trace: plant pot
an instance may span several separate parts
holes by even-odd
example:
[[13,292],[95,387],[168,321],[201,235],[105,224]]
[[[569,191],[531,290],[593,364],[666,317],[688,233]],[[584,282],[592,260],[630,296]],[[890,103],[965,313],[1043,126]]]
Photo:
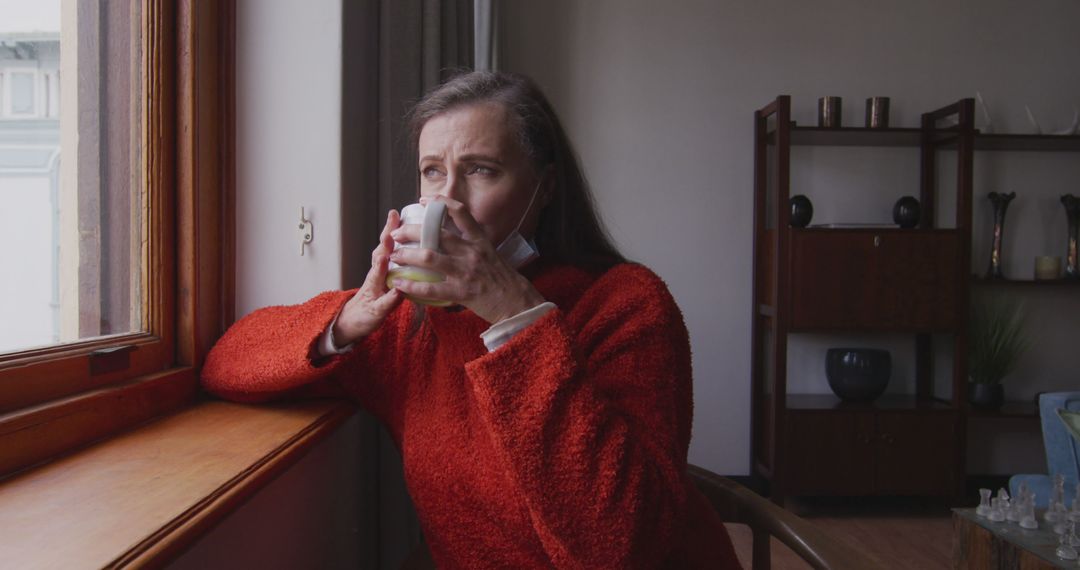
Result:
[[885,391],[891,375],[891,354],[886,350],[863,348],[829,348],[826,355],[826,375],[831,389],[841,400],[855,402],[869,402],[877,398]]
[[968,384],[968,401],[971,406],[978,409],[987,410],[998,410],[1001,406],[1004,400],[1003,386],[999,384],[976,383],[972,382]]

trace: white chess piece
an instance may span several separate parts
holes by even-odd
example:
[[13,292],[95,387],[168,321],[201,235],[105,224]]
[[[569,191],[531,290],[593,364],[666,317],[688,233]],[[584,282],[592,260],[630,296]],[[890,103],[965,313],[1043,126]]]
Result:
[[1006,517],[1007,521],[1016,523],[1020,521],[1022,516],[1022,512],[1024,501],[1019,495],[1010,500],[1006,501]]
[[985,488],[979,489],[980,497],[980,503],[976,510],[976,515],[985,518],[989,516],[991,510],[990,501],[992,490]]
[[1038,529],[1038,523],[1036,518],[1034,505],[1035,501],[1034,494],[1025,488],[1022,491],[1023,495],[1021,511],[1020,526],[1026,529]]
[[991,500],[991,511],[988,519],[993,522],[1002,522],[1006,519],[1002,503],[1002,499],[996,497]]
[[1044,516],[1044,520],[1057,530],[1059,524],[1064,522],[1066,511],[1064,504],[1064,476],[1058,473],[1055,477],[1047,510]]
[[1055,554],[1060,558],[1064,560],[1075,560],[1079,557],[1076,548],[1071,544],[1071,539],[1075,534],[1075,524],[1071,523],[1068,526],[1067,532],[1060,533],[1059,541],[1059,545],[1056,550]]
[[1075,510],[1070,511],[1066,517],[1067,525],[1070,530],[1068,534],[1068,545],[1075,547],[1080,546],[1080,536],[1077,535],[1077,527],[1080,526],[1080,510],[1073,509]]

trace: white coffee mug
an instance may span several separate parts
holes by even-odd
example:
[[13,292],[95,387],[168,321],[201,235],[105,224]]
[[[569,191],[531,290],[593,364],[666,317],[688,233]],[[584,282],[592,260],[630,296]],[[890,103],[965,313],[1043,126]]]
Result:
[[[446,219],[446,206],[444,202],[432,201],[426,206],[418,203],[409,205],[403,208],[401,212],[402,225],[410,225],[417,224],[421,225],[421,242],[395,243],[395,251],[400,248],[423,248],[438,252],[440,244],[440,233]],[[445,276],[437,272],[426,269],[399,265],[391,260],[386,282],[388,288],[394,288],[393,279],[406,279],[418,282],[444,282]],[[446,306],[452,304],[448,301],[422,298],[406,294],[408,298],[417,303],[433,306]]]

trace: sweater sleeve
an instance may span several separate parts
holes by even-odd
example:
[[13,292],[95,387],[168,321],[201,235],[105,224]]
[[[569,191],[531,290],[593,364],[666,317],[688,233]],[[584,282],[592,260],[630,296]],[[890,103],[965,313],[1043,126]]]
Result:
[[385,393],[393,385],[395,338],[402,311],[401,305],[375,333],[355,343],[355,350],[325,357],[318,352],[317,343],[325,330],[355,291],[324,292],[300,305],[266,307],[253,312],[232,325],[209,352],[201,374],[202,385],[208,392],[228,400],[251,403],[287,398],[308,397],[349,397],[388,423],[393,418],[394,395]]
[[554,309],[498,350],[470,362],[466,368],[479,406],[501,453],[501,458],[526,502],[538,536],[554,565],[561,568],[655,568],[665,559],[677,539],[687,502],[684,481],[692,411],[689,342],[681,314],[661,280],[640,265],[606,274],[570,312]]

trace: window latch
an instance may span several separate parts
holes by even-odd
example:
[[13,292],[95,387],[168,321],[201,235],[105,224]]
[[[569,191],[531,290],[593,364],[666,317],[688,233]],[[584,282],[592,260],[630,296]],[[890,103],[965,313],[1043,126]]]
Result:
[[127,369],[130,365],[130,353],[138,347],[134,344],[129,344],[106,347],[89,352],[90,375],[95,375]]

